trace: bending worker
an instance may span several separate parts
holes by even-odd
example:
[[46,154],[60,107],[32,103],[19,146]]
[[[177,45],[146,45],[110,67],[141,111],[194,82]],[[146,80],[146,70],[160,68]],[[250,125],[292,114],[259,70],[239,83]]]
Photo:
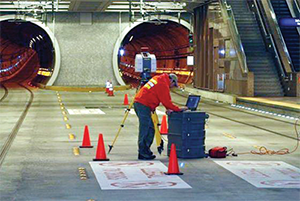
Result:
[[164,107],[168,110],[177,111],[177,112],[186,110],[187,107],[180,108],[172,103],[170,92],[170,88],[177,87],[178,85],[178,77],[174,74],[164,74],[155,76],[142,87],[139,91],[135,97],[134,104],[134,109],[139,119],[139,126],[138,149],[138,159],[145,160],[153,160],[156,156],[151,152],[150,148],[153,141],[155,132],[154,125],[151,118],[151,112],[154,112],[157,106],[162,103]]

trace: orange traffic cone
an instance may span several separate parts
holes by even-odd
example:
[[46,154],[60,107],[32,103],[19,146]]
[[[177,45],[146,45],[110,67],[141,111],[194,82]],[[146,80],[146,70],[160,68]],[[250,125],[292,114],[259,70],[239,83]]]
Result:
[[82,148],[93,148],[93,146],[91,146],[88,127],[86,124],[85,127],[83,139],[82,146],[79,147]]
[[113,88],[110,88],[109,91],[108,96],[114,96]]
[[160,129],[160,133],[163,135],[169,134],[168,133],[167,123],[167,119],[166,115],[163,115],[162,121]]
[[169,175],[183,175],[183,173],[179,172],[178,159],[177,160],[176,147],[174,143],[173,145],[172,143],[171,148],[169,161],[168,172],[164,174]]
[[125,94],[124,99],[124,103],[122,104],[126,105],[129,105],[128,96],[129,95]]
[[98,144],[96,154],[96,158],[92,160],[95,161],[110,161],[108,160],[110,159],[106,158],[106,154],[103,140],[103,135],[101,134],[99,134]]

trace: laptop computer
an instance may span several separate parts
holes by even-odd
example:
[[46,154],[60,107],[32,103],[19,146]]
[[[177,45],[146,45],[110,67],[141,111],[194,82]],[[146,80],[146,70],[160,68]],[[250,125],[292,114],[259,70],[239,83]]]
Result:
[[201,96],[197,95],[189,95],[188,100],[187,98],[186,106],[187,106],[189,110],[194,111],[196,111],[201,98]]

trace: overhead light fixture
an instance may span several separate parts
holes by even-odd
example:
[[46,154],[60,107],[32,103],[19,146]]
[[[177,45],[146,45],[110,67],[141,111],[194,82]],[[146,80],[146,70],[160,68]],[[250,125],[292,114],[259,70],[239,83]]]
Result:
[[120,56],[124,56],[125,52],[125,50],[123,49],[121,49],[119,50]]
[[219,52],[221,55],[225,55],[225,50],[224,49],[220,49]]

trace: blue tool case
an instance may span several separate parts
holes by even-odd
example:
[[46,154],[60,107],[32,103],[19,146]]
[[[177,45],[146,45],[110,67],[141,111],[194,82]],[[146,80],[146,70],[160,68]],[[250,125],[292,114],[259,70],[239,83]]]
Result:
[[208,116],[205,112],[193,111],[187,111],[183,112],[175,112],[171,113],[168,117],[168,156],[170,153],[171,145],[173,142],[176,146],[176,151],[178,158],[202,158],[206,156],[205,153],[205,122]]

